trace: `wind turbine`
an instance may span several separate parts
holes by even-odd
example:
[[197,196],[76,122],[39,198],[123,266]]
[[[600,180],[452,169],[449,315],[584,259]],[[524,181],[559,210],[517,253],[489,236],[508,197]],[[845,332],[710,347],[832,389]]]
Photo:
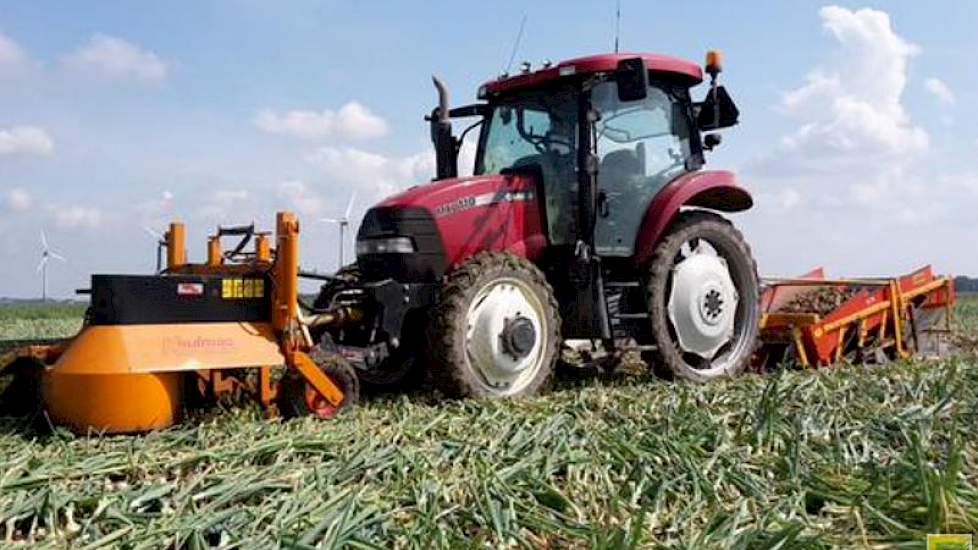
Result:
[[62,262],[67,262],[66,258],[55,252],[50,249],[44,230],[42,229],[40,234],[42,247],[41,259],[37,267],[36,272],[42,274],[42,301],[47,301],[47,272],[49,260],[53,258]]
[[148,234],[154,238],[157,243],[156,266],[156,272],[159,273],[162,269],[162,251],[166,244],[166,239],[164,235],[153,229],[147,226],[142,226],[142,229]]
[[339,228],[339,243],[338,262],[339,262],[337,270],[341,269],[344,265],[344,251],[345,239],[344,241],[345,230],[349,224],[349,220],[356,197],[356,191],[351,196],[345,212],[341,218],[321,218],[320,221],[328,223],[336,223]]

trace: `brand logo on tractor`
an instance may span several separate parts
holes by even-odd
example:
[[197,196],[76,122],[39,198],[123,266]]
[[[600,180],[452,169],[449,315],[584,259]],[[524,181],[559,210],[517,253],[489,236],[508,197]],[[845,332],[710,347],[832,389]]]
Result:
[[192,338],[186,338],[178,336],[164,337],[163,344],[163,353],[168,354],[184,355],[191,354],[215,354],[226,353],[236,348],[235,341],[231,338],[210,338],[199,336]]
[[435,210],[435,215],[439,217],[449,215],[472,208],[476,206],[476,197],[472,196],[459,199],[455,201],[438,206]]
[[435,210],[435,217],[441,217],[451,215],[466,210],[482,206],[487,206],[502,203],[519,202],[530,201],[534,199],[534,193],[531,191],[503,191],[496,193],[491,193],[461,198],[451,202],[440,205]]

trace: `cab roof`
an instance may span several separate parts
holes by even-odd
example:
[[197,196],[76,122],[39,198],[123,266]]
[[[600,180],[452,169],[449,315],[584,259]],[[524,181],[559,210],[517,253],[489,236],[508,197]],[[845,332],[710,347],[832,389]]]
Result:
[[526,88],[533,88],[560,78],[583,74],[614,71],[621,60],[639,57],[643,58],[650,72],[664,73],[690,86],[698,84],[703,81],[703,72],[698,64],[679,58],[651,53],[619,53],[617,54],[602,54],[570,59],[540,70],[524,73],[487,82],[481,87],[479,95],[488,94],[496,94]]

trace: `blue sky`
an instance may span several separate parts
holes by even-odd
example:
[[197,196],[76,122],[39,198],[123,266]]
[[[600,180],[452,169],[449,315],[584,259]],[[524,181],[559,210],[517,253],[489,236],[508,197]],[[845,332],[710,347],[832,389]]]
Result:
[[[153,241],[141,227],[159,228],[174,216],[191,224],[191,257],[203,256],[203,234],[218,223],[258,221],[269,227],[275,209],[292,208],[304,219],[303,264],[328,270],[335,266],[336,228],[314,220],[339,214],[353,191],[359,194],[353,217],[386,194],[430,178],[432,166],[423,115],[435,102],[429,76],[435,71],[450,84],[456,103],[472,101],[477,85],[503,70],[523,14],[529,18],[516,61],[556,60],[609,50],[613,45],[614,2],[439,2],[124,2],[73,3],[7,0],[0,13],[0,296],[36,296],[40,229],[70,261],[51,270],[51,292],[67,297],[94,272],[146,272],[154,263]],[[978,274],[976,211],[978,207],[978,120],[974,58],[978,4],[972,1],[863,3],[783,2],[657,3],[622,0],[622,49],[668,53],[700,61],[708,48],[722,48],[728,60],[723,79],[740,106],[742,122],[709,159],[710,167],[736,169],[758,200],[755,209],[735,220],[746,230],[764,274],[793,274],[821,264],[837,275],[895,274],[931,262],[941,271]]]

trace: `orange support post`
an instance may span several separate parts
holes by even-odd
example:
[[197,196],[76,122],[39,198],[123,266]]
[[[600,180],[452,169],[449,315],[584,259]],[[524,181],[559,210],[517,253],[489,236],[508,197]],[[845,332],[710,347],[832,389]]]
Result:
[[287,212],[278,212],[277,217],[277,227],[276,234],[277,238],[276,261],[274,270],[275,282],[273,301],[273,325],[277,331],[286,331],[298,317],[298,265],[299,261],[298,238],[299,227],[297,218],[294,214]]
[[213,236],[208,239],[207,258],[207,266],[219,266],[223,264],[222,252],[220,240],[218,236]]
[[269,239],[267,234],[263,233],[259,233],[256,238],[255,249],[256,260],[259,262],[271,262],[271,252]]
[[171,271],[177,270],[186,264],[186,236],[184,223],[174,222],[169,225],[169,230],[166,235],[167,261],[167,268]]
[[299,252],[298,244],[299,228],[298,220],[294,214],[287,212],[280,212],[277,216],[276,232],[277,244],[274,271],[275,280],[272,317],[273,326],[279,334],[287,364],[298,371],[309,385],[334,406],[339,406],[345,397],[342,391],[319,367],[305,352],[308,347],[303,337],[298,319],[298,274]]

